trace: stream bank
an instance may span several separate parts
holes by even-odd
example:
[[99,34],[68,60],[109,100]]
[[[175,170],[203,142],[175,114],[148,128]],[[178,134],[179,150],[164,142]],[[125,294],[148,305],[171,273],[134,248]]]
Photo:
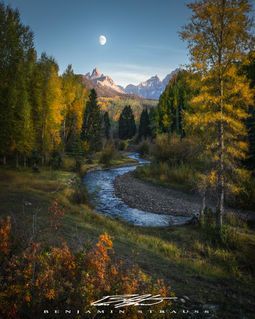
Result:
[[[135,153],[130,153],[129,157],[137,161],[137,165],[126,165],[121,167],[106,169],[95,170],[87,173],[83,180],[86,186],[92,202],[96,210],[96,211],[109,217],[124,220],[136,226],[157,227],[163,227],[187,224],[193,217],[189,214],[176,214],[174,211],[166,213],[158,211],[139,209],[135,207],[131,207],[121,198],[118,195],[115,191],[114,185],[116,178],[134,171],[138,165],[147,165],[149,162],[139,157],[139,154]],[[128,183],[125,187],[129,188]]]

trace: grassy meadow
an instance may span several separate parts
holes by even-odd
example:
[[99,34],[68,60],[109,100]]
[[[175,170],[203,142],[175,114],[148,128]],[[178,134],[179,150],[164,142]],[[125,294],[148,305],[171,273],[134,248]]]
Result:
[[[18,240],[18,245],[22,246],[23,241],[31,235],[34,229],[36,236],[36,240],[40,241],[47,247],[54,245],[58,245],[64,240],[76,251],[83,245],[94,244],[100,234],[106,232],[112,237],[116,256],[131,264],[137,264],[147,273],[154,277],[163,278],[171,287],[177,296],[188,296],[191,302],[219,307],[220,318],[240,318],[244,315],[252,317],[255,301],[254,284],[254,264],[255,232],[243,223],[239,223],[233,216],[226,221],[232,231],[227,233],[225,243],[215,243],[209,229],[193,225],[180,227],[158,228],[152,228],[134,227],[124,222],[106,217],[95,212],[89,203],[77,204],[73,196],[75,189],[73,182],[75,175],[72,169],[74,164],[70,158],[65,158],[63,170],[55,171],[48,169],[43,169],[38,173],[33,173],[30,169],[15,170],[0,168],[0,189],[1,217],[8,215],[12,217],[14,224],[15,236]],[[61,226],[56,232],[52,232],[50,225],[51,219],[49,208],[53,200],[57,200],[65,212]],[[90,164],[83,165],[83,172],[98,165],[97,161]],[[114,164],[122,163],[127,159],[123,158]]]

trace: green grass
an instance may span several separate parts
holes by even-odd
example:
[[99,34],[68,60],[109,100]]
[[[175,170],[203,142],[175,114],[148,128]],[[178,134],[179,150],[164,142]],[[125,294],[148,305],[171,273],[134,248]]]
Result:
[[113,149],[112,152],[112,154],[109,154],[109,159],[105,161],[103,160],[102,162],[102,155],[103,155],[105,151],[98,152],[95,157],[95,163],[98,163],[96,164],[105,168],[123,166],[121,165],[128,164],[136,164],[137,162],[137,161],[131,158],[127,157],[127,153],[125,152],[120,152]]
[[[20,171],[0,168],[0,188],[1,216],[11,215],[14,220],[15,234],[25,238],[31,235],[32,228],[33,214],[37,213],[37,240],[42,241],[45,246],[57,245],[64,239],[75,250],[85,243],[95,243],[99,234],[107,231],[113,238],[116,255],[126,261],[139,264],[145,271],[153,276],[165,279],[171,286],[177,296],[187,295],[194,302],[220,305],[221,313],[219,318],[241,318],[243,314],[247,318],[252,318],[254,312],[255,296],[254,288],[255,258],[254,254],[255,244],[255,236],[254,231],[232,222],[238,229],[240,243],[238,249],[230,249],[219,246],[214,246],[198,226],[189,226],[166,228],[151,228],[135,227],[124,222],[112,219],[96,213],[87,204],[77,205],[72,202],[67,195],[71,190],[70,180],[75,176],[71,169],[71,163],[66,171],[53,171],[44,169],[39,173],[32,173],[29,169]],[[66,211],[62,228],[55,232],[50,229],[50,215],[48,209],[52,201],[57,198]],[[83,167],[86,170],[97,165],[94,163]],[[124,159],[120,159],[115,165],[121,164]],[[29,201],[33,205],[26,205]]]

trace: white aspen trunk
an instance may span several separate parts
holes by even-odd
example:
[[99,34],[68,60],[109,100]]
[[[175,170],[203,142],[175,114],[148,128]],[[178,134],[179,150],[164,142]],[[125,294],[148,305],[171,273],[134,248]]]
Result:
[[223,86],[223,81],[221,78],[220,84],[221,96],[220,105],[221,119],[219,125],[219,137],[218,135],[219,143],[219,158],[218,177],[217,194],[218,198],[217,207],[216,213],[217,211],[217,226],[220,231],[221,231],[222,225],[222,219],[224,212],[224,196],[225,191],[224,174],[224,125],[222,115],[223,117],[223,93],[224,95]]
[[202,205],[200,215],[200,219],[203,219],[204,217],[206,205],[206,191],[204,191],[203,194],[202,201]]

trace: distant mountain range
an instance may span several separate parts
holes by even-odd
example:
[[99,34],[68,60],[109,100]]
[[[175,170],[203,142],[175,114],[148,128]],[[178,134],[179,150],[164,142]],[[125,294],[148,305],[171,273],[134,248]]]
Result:
[[149,79],[137,85],[129,84],[124,88],[114,83],[114,81],[107,75],[105,75],[98,70],[98,68],[94,68],[92,73],[88,73],[83,76],[83,81],[86,87],[90,89],[94,88],[97,92],[98,96],[103,96],[110,97],[128,95],[137,96],[141,98],[150,99],[158,99],[164,90],[167,85],[169,81],[180,69],[177,69],[170,73],[161,81],[157,75],[153,76]]
[[169,74],[167,74],[165,78],[161,81],[157,75],[153,76],[147,80],[137,85],[134,85],[130,84],[126,86],[125,91],[128,94],[134,94],[147,99],[159,99],[160,96],[163,92],[168,83],[173,76],[177,73],[179,69],[175,70]]

